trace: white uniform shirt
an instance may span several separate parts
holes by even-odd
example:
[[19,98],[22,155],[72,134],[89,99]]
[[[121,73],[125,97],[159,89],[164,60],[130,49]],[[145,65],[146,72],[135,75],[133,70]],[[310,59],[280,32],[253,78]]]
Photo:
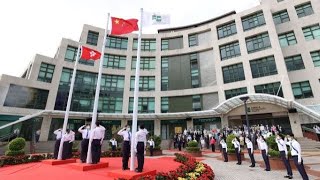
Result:
[[153,140],[149,140],[149,142],[148,140],[149,146],[153,146],[154,148],[154,144],[155,144]]
[[266,152],[267,155],[268,153],[268,147],[266,142],[264,141],[260,141],[260,150],[265,150]]
[[236,140],[234,141],[232,141],[232,142],[234,146],[234,148],[239,148],[240,151],[240,143]]
[[92,131],[92,135],[91,133],[92,139],[97,139],[102,140],[104,139],[105,129],[104,127],[100,125],[99,127],[95,127]]
[[290,142],[289,143],[291,151],[291,156],[298,156],[298,162],[301,162],[302,157],[301,156],[301,147],[299,143],[300,142],[298,142],[294,139]]
[[82,139],[89,139],[90,137],[90,133],[91,135],[90,131],[92,130],[86,128],[82,128],[85,126],[83,126],[79,128],[78,131],[78,132],[82,134]]
[[111,142],[112,146],[116,146],[117,148],[117,141],[115,139],[111,139],[110,142]]
[[73,142],[75,139],[75,133],[72,131],[68,132],[70,133],[65,133],[63,137],[63,141],[65,142],[70,141],[68,142]]
[[246,141],[247,149],[251,148],[249,149],[251,149],[251,153],[253,153],[253,143],[250,141]]
[[220,141],[220,143],[223,149],[225,148],[227,153],[227,144],[224,142]]
[[285,151],[286,156],[287,154],[287,149],[285,141],[281,139],[277,140],[276,138],[276,142],[278,146],[278,150],[281,151]]
[[62,138],[62,129],[58,129],[54,131],[54,133],[56,136],[56,140],[58,140]]
[[131,132],[123,129],[122,129],[116,134],[123,136],[123,140],[126,141],[131,141],[131,136],[132,138]]
[[145,129],[139,129],[138,133],[137,131],[135,136],[136,144],[139,142],[144,142],[145,147],[146,145],[146,141],[147,143],[146,136],[148,133],[149,132]]

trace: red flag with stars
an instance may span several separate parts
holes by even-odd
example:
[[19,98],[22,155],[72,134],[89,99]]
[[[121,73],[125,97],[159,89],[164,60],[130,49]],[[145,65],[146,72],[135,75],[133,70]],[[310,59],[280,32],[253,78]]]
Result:
[[82,46],[81,57],[81,59],[86,60],[99,60],[101,56],[101,53],[98,51]]
[[138,22],[138,19],[127,19],[127,20],[119,18],[113,17],[111,17],[112,22],[112,26],[111,35],[118,35],[131,33],[131,32],[139,30],[137,22]]

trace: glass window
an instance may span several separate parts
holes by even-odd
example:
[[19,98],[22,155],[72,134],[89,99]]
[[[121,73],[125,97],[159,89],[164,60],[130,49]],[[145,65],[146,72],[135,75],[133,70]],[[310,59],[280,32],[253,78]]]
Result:
[[317,25],[306,27],[305,27],[302,29],[306,40],[320,39],[320,27],[318,23]]
[[198,54],[190,54],[190,64],[191,76],[191,80],[192,88],[196,88],[200,87],[200,76],[199,71],[198,58]]
[[228,83],[239,81],[245,80],[244,70],[243,68],[243,64],[241,63],[237,64],[236,64],[228,66],[222,68],[224,82],[225,84]]
[[38,76],[38,81],[46,82],[51,83],[55,67],[55,65],[53,65],[45,63],[41,63],[40,70]]
[[169,88],[169,77],[168,79],[169,73],[169,59],[166,57],[162,57],[161,66],[161,90],[164,91],[168,90]]
[[[153,76],[140,76],[139,79],[139,91],[154,91],[155,89],[155,77]],[[132,76],[131,79],[130,87],[130,91],[133,91],[134,90],[135,82],[135,77]]]
[[[155,109],[155,101],[154,97],[139,97],[138,104],[138,113],[154,113]],[[133,106],[134,98],[132,97],[130,97],[129,102],[129,113],[133,113]]]
[[108,36],[107,39],[106,43],[106,47],[109,48],[123,50],[127,50],[128,40],[127,38],[117,37]]
[[272,83],[259,85],[254,86],[256,94],[257,93],[262,93],[274,95],[279,95],[277,96],[283,97],[282,87],[280,86],[280,82],[274,82],[276,83]]
[[234,21],[229,23],[228,23],[217,27],[218,38],[220,39],[226,37],[233,35],[237,33],[236,25]]
[[168,113],[169,111],[169,98],[167,97],[162,97],[161,100],[161,113]]
[[192,34],[194,35],[189,35],[188,37],[189,43],[189,47],[197,46],[198,44],[198,37],[197,39],[198,35],[196,34]]
[[219,49],[220,47],[220,52],[221,60],[224,60],[239,56],[241,55],[239,44],[238,40],[237,42],[230,43],[225,45],[220,46]]
[[246,87],[242,87],[242,88],[233,89],[229,90],[226,90],[225,93],[226,99],[229,99],[236,96],[244,94],[247,94],[247,89]]
[[164,50],[169,50],[169,40],[167,39],[162,39],[161,42],[161,48],[162,52]]
[[193,95],[192,98],[192,105],[193,111],[201,111],[202,107],[201,106],[201,95]]
[[315,67],[320,67],[320,49],[319,51],[315,51],[310,53]]
[[297,44],[297,42],[294,32],[288,32],[283,34],[282,34],[278,36],[279,38],[280,46],[282,47],[286,47],[292,45]]
[[271,48],[271,46],[270,39],[268,33],[264,33],[252,37],[246,38],[246,44],[247,50],[249,54],[252,53],[266,49]]
[[311,3],[312,2],[309,2],[301,5],[299,5],[295,7],[297,14],[299,18],[304,17],[310,15],[314,13],[313,10]]
[[126,56],[113,55],[109,54],[104,54],[104,59],[103,66],[104,68],[121,69],[125,69],[126,65]]
[[[140,57],[140,70],[154,70],[155,68],[155,57]],[[132,69],[136,69],[136,67],[137,57],[132,57],[131,68]]]
[[277,0],[277,2],[281,2],[285,0]]
[[247,16],[243,18],[242,19],[243,30],[245,31],[261,26],[266,24],[265,22],[264,15],[262,11],[258,12],[257,12],[251,15]]
[[286,57],[285,60],[286,66],[288,71],[293,71],[302,69],[306,69],[305,68],[302,57],[301,55],[295,55],[297,56]]
[[[65,56],[65,61],[73,62],[76,61],[77,52],[77,48],[76,47],[68,46],[67,47],[67,48]],[[90,66],[94,66],[94,60],[87,60],[79,59],[79,64],[90,65]],[[80,50],[79,57],[81,53],[81,48]]]
[[270,56],[268,57],[267,57],[255,60],[251,60],[250,63],[252,75],[253,78],[255,78],[267,76],[277,74],[277,70],[275,62],[274,56]]
[[309,98],[313,97],[313,95],[311,87],[309,81],[303,81],[305,82],[301,82],[293,83],[291,84],[292,88],[293,94],[296,100],[297,99]]
[[98,41],[99,33],[97,32],[92,31],[88,31],[87,40],[87,44],[88,44],[96,46]]
[[287,10],[282,10],[284,11],[277,12],[273,14],[273,18],[274,22],[276,25],[279,24],[284,23],[290,21],[290,20]]
[[[154,39],[142,39],[141,42],[141,50],[144,51],[155,51],[156,49],[156,40]],[[138,45],[138,41],[139,40],[135,39],[133,41],[133,50],[137,50]]]

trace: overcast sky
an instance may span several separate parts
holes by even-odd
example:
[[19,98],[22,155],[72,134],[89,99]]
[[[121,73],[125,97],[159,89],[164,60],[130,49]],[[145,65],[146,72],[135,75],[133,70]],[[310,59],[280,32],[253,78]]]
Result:
[[165,28],[191,24],[207,20],[234,10],[238,12],[251,8],[259,4],[259,0],[160,0],[49,0],[2,0],[0,3],[0,50],[1,54],[0,65],[0,74],[6,74],[16,76],[20,76],[33,58],[35,54],[40,54],[53,57],[63,37],[78,41],[82,30],[83,24],[88,24],[99,27],[105,28],[106,24],[106,18],[108,11],[113,16],[125,18],[139,18],[139,11],[141,7],[146,11],[163,13],[171,15],[171,25],[165,25],[144,31],[146,33],[156,33],[158,28]]

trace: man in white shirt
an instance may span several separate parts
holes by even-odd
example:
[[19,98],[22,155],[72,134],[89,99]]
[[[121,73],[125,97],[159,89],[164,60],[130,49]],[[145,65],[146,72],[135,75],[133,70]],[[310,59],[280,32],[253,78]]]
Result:
[[115,138],[112,138],[110,141],[112,149],[112,151],[116,151],[117,146],[117,142]]
[[241,149],[239,140],[237,137],[233,139],[232,142],[234,146],[236,155],[237,157],[237,162],[238,160],[237,165],[241,165],[242,164],[241,155]]
[[54,159],[57,159],[58,158],[58,154],[60,145],[60,143],[62,136],[62,129],[60,128],[56,130],[53,132],[55,134],[56,138],[54,149]]
[[155,145],[155,143],[151,137],[149,141],[148,139],[150,153],[150,156],[153,156],[153,152]]
[[304,167],[303,160],[301,156],[301,147],[299,143],[294,139],[294,135],[292,134],[291,134],[287,136],[288,141],[287,145],[288,143],[290,146],[291,151],[291,155],[293,159],[295,165],[303,179],[303,180],[307,180],[309,179]]
[[119,135],[123,137],[122,150],[122,169],[125,170],[129,170],[128,165],[130,150],[131,134],[130,130],[130,126],[127,125],[119,131],[118,134]]
[[88,147],[89,143],[90,135],[90,125],[89,124],[81,126],[78,130],[78,132],[82,134],[81,149],[80,159],[82,163],[85,163],[87,158]]
[[280,156],[287,170],[287,175],[283,177],[291,179],[293,178],[292,169],[289,162],[287,149],[286,142],[285,143],[284,138],[281,134],[277,134],[276,138],[275,142],[276,141],[278,147],[279,153],[280,151]]
[[73,142],[75,139],[75,133],[69,129],[67,129],[65,134],[64,134],[62,138],[63,142],[62,161],[63,160],[67,159],[72,158],[72,150]]
[[253,155],[254,151],[253,148],[253,144],[249,138],[247,136],[245,139],[245,143],[246,143],[249,156],[251,161],[251,165],[248,167],[255,167],[255,163],[254,154]]
[[91,134],[92,138],[91,146],[92,160],[92,164],[96,164],[100,162],[101,152],[101,145],[102,145],[105,133],[105,129],[101,124],[100,126],[100,122],[97,121],[96,123],[96,127],[92,130]]
[[227,149],[227,145],[224,139],[221,139],[220,142],[223,154],[224,160],[224,162],[228,162]]
[[143,171],[144,161],[144,154],[146,146],[146,137],[148,133],[149,132],[145,129],[143,124],[141,124],[139,130],[136,134],[135,139],[136,144],[135,148],[136,146],[135,152],[136,150],[138,164],[138,168],[135,169],[136,172],[141,172]]
[[260,146],[259,145],[261,152],[262,156],[265,163],[265,167],[266,167],[265,171],[269,171],[271,170],[269,160],[268,152],[268,148],[267,143],[266,143],[264,138],[262,137],[264,136],[260,136],[260,138],[258,139]]

